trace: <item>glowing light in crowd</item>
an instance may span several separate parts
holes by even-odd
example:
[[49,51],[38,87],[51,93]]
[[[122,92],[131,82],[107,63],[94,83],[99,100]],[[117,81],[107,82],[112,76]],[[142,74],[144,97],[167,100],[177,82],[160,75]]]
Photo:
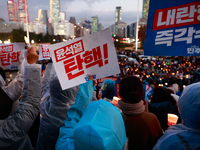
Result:
[[186,86],[187,85],[183,85],[183,90]]
[[167,84],[169,83],[165,83],[165,86],[169,85]]

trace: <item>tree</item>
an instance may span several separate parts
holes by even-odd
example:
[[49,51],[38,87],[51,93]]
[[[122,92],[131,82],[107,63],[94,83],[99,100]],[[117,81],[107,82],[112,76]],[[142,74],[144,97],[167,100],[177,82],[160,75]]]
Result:
[[50,42],[51,43],[53,39],[52,36],[48,35],[50,34],[48,32],[44,37],[44,42]]
[[24,42],[24,36],[26,36],[26,34],[21,28],[19,29],[13,29],[12,33],[11,31],[12,37],[11,42]]
[[41,34],[37,34],[37,43],[43,43],[44,42],[44,38],[42,34],[40,33]]

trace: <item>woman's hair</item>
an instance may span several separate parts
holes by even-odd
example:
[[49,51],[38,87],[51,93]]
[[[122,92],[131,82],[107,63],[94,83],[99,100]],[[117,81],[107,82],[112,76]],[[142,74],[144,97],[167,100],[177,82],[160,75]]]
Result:
[[153,95],[151,101],[151,103],[157,103],[169,101],[174,105],[176,104],[176,102],[173,97],[172,97],[170,93],[172,92],[170,90],[163,87],[156,87],[154,90]]
[[142,83],[138,77],[132,76],[128,76],[124,78],[120,81],[119,86],[119,94],[121,98],[122,96],[123,101],[129,103],[136,103],[140,102],[141,98],[142,100],[143,94],[143,87]]

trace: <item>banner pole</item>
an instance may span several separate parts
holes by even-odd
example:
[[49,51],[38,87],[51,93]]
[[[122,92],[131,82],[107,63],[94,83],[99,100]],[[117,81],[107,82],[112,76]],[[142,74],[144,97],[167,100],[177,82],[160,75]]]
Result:
[[27,8],[28,10],[26,2],[29,0],[25,0],[25,4],[26,14],[26,19],[27,33],[27,37],[28,43],[26,43],[30,45],[29,33],[28,20],[28,15]]
[[138,29],[139,15],[139,0],[138,1],[137,14],[137,18],[136,31],[136,38],[135,42],[136,46],[136,52],[138,48]]

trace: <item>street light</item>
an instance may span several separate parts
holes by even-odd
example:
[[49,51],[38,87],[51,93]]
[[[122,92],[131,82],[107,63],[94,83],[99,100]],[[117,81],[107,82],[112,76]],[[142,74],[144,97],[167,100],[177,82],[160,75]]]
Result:
[[31,43],[34,44],[34,40],[31,40]]
[[4,41],[4,44],[10,44],[10,41]]
[[53,39],[54,42],[57,40]]
[[2,41],[0,39],[0,43],[2,43]]

